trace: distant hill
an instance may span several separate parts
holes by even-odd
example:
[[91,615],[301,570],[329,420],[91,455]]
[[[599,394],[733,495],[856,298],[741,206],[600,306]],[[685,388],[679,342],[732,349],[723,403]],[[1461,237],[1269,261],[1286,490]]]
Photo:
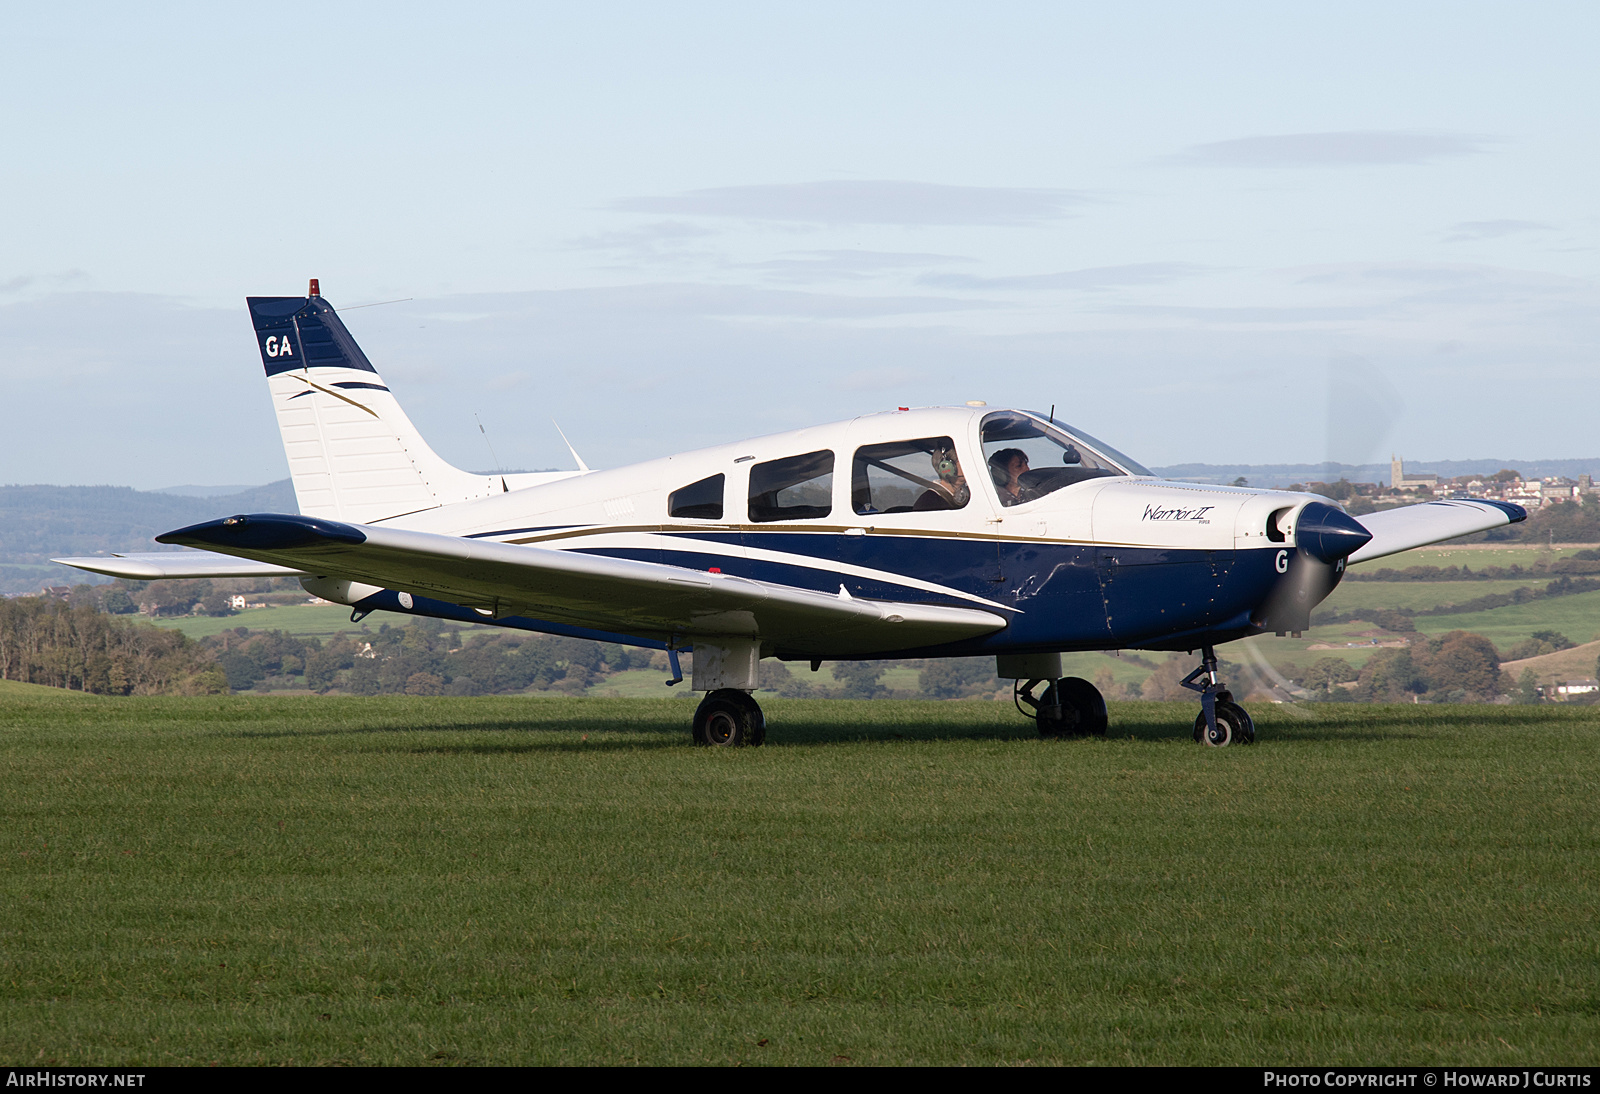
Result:
[[1533,670],[1540,683],[1549,683],[1553,680],[1581,679],[1594,676],[1597,658],[1600,658],[1600,641],[1595,641],[1540,656],[1513,661],[1502,662],[1501,669],[1518,678],[1522,672],[1529,669]]
[[259,488],[246,484],[216,486],[200,485],[181,485],[163,488],[152,492],[191,497],[220,497],[249,492]]
[[[1224,465],[1190,463],[1151,468],[1160,476],[1182,481],[1225,484],[1243,476],[1252,486],[1279,487],[1314,481],[1334,482],[1343,477],[1353,482],[1389,483],[1391,467],[1386,463],[1355,465],[1336,463],[1306,464]],[[1404,460],[1407,473],[1435,473],[1446,479],[1464,475],[1491,475],[1504,468],[1515,469],[1526,478],[1577,477],[1582,474],[1600,475],[1600,458],[1557,460]]]
[[45,585],[79,583],[92,578],[48,561],[51,557],[168,550],[154,542],[155,535],[201,521],[242,512],[299,512],[288,479],[222,496],[204,497],[109,486],[63,486],[33,485],[0,487],[0,593],[33,593]]

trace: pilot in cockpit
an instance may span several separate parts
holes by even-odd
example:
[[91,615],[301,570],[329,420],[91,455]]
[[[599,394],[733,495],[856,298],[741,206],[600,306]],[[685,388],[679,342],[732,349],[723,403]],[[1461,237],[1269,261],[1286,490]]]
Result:
[[930,453],[932,463],[939,480],[934,486],[923,493],[912,507],[915,512],[963,508],[970,497],[970,489],[961,470],[955,449],[937,448]]
[[995,452],[989,458],[989,467],[1003,506],[1013,506],[1025,500],[1023,485],[1019,478],[1030,470],[1028,456],[1019,448],[1006,448]]

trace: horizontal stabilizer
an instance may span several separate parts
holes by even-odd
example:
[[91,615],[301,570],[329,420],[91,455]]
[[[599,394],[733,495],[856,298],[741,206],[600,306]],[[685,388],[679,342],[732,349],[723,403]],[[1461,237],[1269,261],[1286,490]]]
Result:
[[1453,499],[1441,500],[1362,515],[1356,519],[1373,534],[1371,540],[1348,557],[1348,564],[1355,564],[1443,541],[1523,521],[1528,516],[1524,508],[1510,503],[1480,500]]
[[159,536],[158,542],[181,544],[294,568],[299,571],[462,604],[491,619],[519,615],[646,637],[756,636],[790,650],[826,649],[833,656],[936,645],[991,633],[1007,626],[1007,618],[991,612],[955,606],[871,600],[656,563],[569,551],[288,515],[260,514],[204,523]]
[[208,551],[175,551],[171,552],[102,556],[57,558],[52,561],[94,573],[132,580],[147,581],[164,579],[299,576],[303,571],[270,563],[215,554]]

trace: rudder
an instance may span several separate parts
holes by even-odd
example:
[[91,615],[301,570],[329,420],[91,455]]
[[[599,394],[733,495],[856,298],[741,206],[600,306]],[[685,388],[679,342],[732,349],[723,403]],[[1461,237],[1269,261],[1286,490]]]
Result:
[[424,442],[376,370],[312,280],[308,297],[250,297],[247,301],[266,373],[301,514],[366,524],[502,491],[498,478],[465,472],[445,462]]

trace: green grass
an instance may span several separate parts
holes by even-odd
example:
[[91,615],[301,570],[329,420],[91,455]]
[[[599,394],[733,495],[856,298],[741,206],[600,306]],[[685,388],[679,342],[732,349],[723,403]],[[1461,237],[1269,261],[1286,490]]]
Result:
[[23,682],[7,680],[0,680],[0,703],[10,700],[36,700],[40,701],[63,700],[71,700],[88,697],[85,693]]
[[[157,618],[148,620],[156,625],[178,630],[195,639],[213,636],[240,626],[248,627],[251,631],[278,630],[300,637],[328,637],[340,633],[355,633],[362,630],[362,624],[350,622],[351,609],[345,606],[300,604],[251,609],[228,616],[190,616]],[[366,621],[369,628],[375,631],[382,622],[389,622],[391,626],[406,625],[414,618],[403,614],[386,612],[373,615]]]
[[1447,545],[1420,548],[1358,565],[1360,570],[1372,572],[1386,568],[1402,569],[1419,565],[1445,566],[1462,565],[1478,570],[1490,566],[1507,566],[1518,564],[1526,567],[1541,558],[1552,560],[1569,557],[1581,550],[1590,549],[1595,545],[1559,545],[1553,549],[1546,545],[1534,543],[1517,545],[1489,544]]
[[1261,707],[1261,745],[1211,752],[1188,740],[1189,705],[1115,704],[1109,740],[1042,741],[1003,703],[768,701],[770,746],[726,752],[687,745],[683,699],[253,699],[40,701],[0,695],[0,1057],[38,1063],[1357,1063],[1592,1064],[1600,1059],[1600,949],[1594,917],[1600,862],[1593,791],[1600,773],[1600,720],[1595,711],[1500,707]]
[[1543,589],[1552,579],[1545,577],[1504,581],[1421,582],[1342,582],[1316,610],[1349,611],[1365,609],[1423,609],[1462,603],[1493,594],[1510,593],[1519,588]]
[[1600,636],[1600,591],[1546,599],[1479,612],[1415,618],[1414,622],[1418,630],[1428,634],[1437,634],[1455,630],[1464,630],[1482,634],[1504,650],[1528,637],[1536,630],[1554,630],[1564,634],[1575,643],[1583,644]]

